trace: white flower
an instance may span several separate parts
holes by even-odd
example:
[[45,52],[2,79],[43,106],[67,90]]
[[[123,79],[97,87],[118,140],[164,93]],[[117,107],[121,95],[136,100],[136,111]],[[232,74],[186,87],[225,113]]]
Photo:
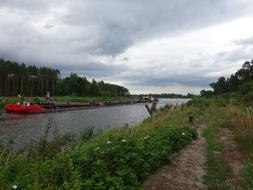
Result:
[[122,142],[126,142],[126,140],[124,139],[122,139]]
[[109,141],[107,141],[107,144],[111,144],[111,142]]
[[13,189],[17,189],[17,185],[13,185],[12,187]]
[[101,148],[99,147],[95,148],[98,150]]
[[186,133],[182,133],[183,137],[185,134]]
[[149,138],[149,135],[148,135],[143,138],[145,139]]

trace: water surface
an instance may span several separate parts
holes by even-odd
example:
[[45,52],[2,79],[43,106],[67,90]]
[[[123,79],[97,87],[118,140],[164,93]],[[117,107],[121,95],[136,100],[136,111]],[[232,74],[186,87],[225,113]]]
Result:
[[[57,128],[57,131],[61,134],[69,132],[79,133],[83,129],[89,127],[94,127],[95,130],[120,127],[126,124],[132,125],[136,125],[140,123],[145,119],[149,117],[149,115],[145,107],[145,104],[135,104],[133,105],[127,105],[107,107],[92,109],[61,112],[38,114],[24,115],[26,114],[16,114],[4,113],[0,114],[0,142],[4,144],[12,144],[11,146],[17,147],[22,146],[32,141],[36,141],[44,132],[46,126],[51,125],[53,129]],[[177,104],[186,103],[190,99],[160,99],[157,105],[157,108],[164,106],[166,104]]]

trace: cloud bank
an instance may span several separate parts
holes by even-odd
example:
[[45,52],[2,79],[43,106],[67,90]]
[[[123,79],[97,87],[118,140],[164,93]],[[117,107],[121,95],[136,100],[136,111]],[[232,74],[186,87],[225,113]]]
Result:
[[239,68],[244,60],[252,59],[253,40],[253,11],[253,2],[249,0],[173,0],[169,1],[163,0],[152,1],[148,0],[133,1],[113,0],[104,1],[98,0],[75,0],[71,1],[65,0],[56,0],[52,1],[46,0],[37,1],[29,0],[1,0],[0,5],[0,57],[30,64],[51,66],[60,69],[64,76],[72,72],[126,86],[132,93],[167,92],[187,93],[186,92],[198,93],[200,88],[207,88],[209,83],[221,75],[227,76]]

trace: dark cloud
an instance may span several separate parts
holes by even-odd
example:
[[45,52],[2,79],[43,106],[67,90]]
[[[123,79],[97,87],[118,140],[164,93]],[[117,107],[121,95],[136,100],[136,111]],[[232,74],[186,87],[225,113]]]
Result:
[[81,65],[64,65],[59,63],[53,66],[63,71],[61,75],[65,76],[72,72],[74,72],[80,75],[83,75],[92,78],[110,78],[115,76],[123,70],[124,70],[128,69],[123,65],[113,65],[97,63],[91,63],[85,63]]
[[82,27],[93,26],[100,31],[93,33],[97,40],[96,43],[86,48],[93,49],[100,49],[96,52],[100,54],[108,54],[113,55],[121,53],[127,48],[138,41],[147,40],[163,35],[176,35],[200,28],[209,26],[227,21],[243,15],[249,12],[245,2],[240,2],[236,0],[226,0],[222,1],[218,0],[180,0],[182,1],[175,0],[167,1],[163,0],[155,1],[148,1],[144,0],[136,1],[115,1],[111,0],[107,1],[96,1],[92,0],[84,1],[78,1],[70,5],[70,11],[63,19],[66,24],[76,26],[84,26]]
[[[147,67],[136,71],[131,68],[131,65],[123,63],[131,62],[133,65],[135,60],[127,55],[118,60],[122,64],[110,62],[110,57],[115,58],[124,52],[129,48],[137,44],[143,44],[151,40],[163,37],[177,37],[194,31],[234,20],[243,16],[252,14],[253,3],[249,0],[172,0],[168,1],[164,0],[141,0],[137,1],[133,0],[108,0],[104,1],[100,0],[77,0],[73,1],[63,0],[58,0],[54,1],[46,0],[37,1],[31,0],[0,0],[0,57],[30,64],[45,65],[59,68],[64,76],[71,72],[75,72],[96,78],[102,78],[121,81],[125,84],[162,86],[175,83],[185,84],[193,86],[198,86],[207,85],[214,78],[203,76],[201,71],[191,72],[187,74],[180,73],[167,76],[166,73],[153,68],[156,72],[147,77],[143,76],[148,73],[153,61],[147,62]],[[253,38],[242,40],[237,42],[241,49],[233,52],[226,52],[216,55],[217,59],[232,61],[247,57],[249,52],[245,47],[253,44]],[[189,64],[200,65],[203,64],[199,62]],[[168,64],[175,62],[172,60],[168,60]],[[152,52],[144,52],[148,55]]]
[[178,85],[185,85],[195,87],[203,86],[207,86],[212,82],[216,80],[216,77],[207,77],[199,75],[188,74],[176,75],[171,75],[173,74],[169,75],[133,75],[129,78],[121,78],[119,77],[121,80],[128,81],[128,84],[132,86],[157,86],[164,87],[173,85],[177,84]]

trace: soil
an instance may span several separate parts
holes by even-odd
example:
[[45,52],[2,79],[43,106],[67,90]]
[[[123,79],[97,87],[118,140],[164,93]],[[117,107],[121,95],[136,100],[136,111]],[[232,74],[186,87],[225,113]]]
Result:
[[229,164],[232,170],[233,174],[233,178],[226,182],[229,184],[234,184],[238,189],[240,185],[240,179],[243,166],[243,159],[241,154],[239,151],[237,144],[234,140],[232,131],[231,131],[227,128],[221,128],[219,132],[219,134],[220,140],[223,146],[223,150],[222,155],[224,160],[226,160]]
[[203,125],[198,125],[198,132],[199,136],[197,140],[194,141],[189,145],[178,153],[174,158],[172,163],[168,163],[168,165],[163,166],[146,180],[141,188],[143,190],[190,190],[207,189],[206,185],[203,182],[202,176],[205,175],[204,166],[206,160],[205,155],[205,141],[202,135],[202,131],[205,126]]

